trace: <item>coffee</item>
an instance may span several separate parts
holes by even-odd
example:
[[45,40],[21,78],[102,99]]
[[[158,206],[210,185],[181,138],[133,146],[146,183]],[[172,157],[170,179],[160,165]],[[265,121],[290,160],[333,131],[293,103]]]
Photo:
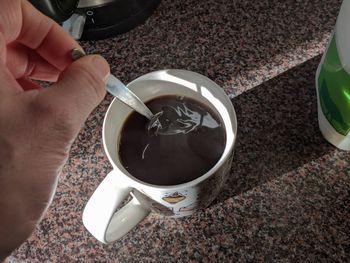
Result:
[[191,181],[199,177],[207,172],[217,163],[224,151],[226,138],[225,128],[221,119],[212,109],[193,99],[185,97],[173,96],[164,96],[153,99],[146,103],[153,113],[164,112],[159,119],[161,129],[147,129],[148,120],[140,114],[134,112],[127,118],[122,129],[119,144],[119,156],[122,164],[129,173],[134,177],[144,182],[157,185],[175,185]]

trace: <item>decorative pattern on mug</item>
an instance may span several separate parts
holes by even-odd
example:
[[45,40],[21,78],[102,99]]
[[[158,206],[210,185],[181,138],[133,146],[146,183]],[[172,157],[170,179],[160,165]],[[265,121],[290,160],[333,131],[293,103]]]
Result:
[[180,202],[186,199],[186,196],[185,196],[178,192],[175,192],[171,194],[166,196],[162,197],[162,201],[163,200],[168,203],[171,204],[175,204]]

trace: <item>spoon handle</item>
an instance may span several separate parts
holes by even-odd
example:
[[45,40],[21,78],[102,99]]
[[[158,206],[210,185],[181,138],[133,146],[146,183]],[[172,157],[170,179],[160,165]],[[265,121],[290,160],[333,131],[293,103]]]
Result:
[[139,113],[150,119],[153,117],[153,114],[145,104],[129,89],[124,85],[121,81],[111,74],[108,78],[107,83],[107,91],[111,94],[130,107]]
[[[106,83],[107,90],[108,92],[127,105],[142,115],[150,119],[153,117],[153,114],[149,109],[132,91],[128,89],[124,83],[123,83],[117,78],[111,74],[110,74],[107,80],[107,85]],[[71,55],[74,61],[86,55],[85,52],[79,49],[73,49]]]

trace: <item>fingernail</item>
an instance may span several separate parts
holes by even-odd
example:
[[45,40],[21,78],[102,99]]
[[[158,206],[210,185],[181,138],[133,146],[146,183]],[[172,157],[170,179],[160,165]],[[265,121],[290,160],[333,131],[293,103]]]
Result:
[[110,68],[106,60],[100,56],[96,56],[98,55],[94,56],[93,61],[94,66],[96,69],[96,71],[103,80],[105,82],[106,82],[108,77],[110,73]]

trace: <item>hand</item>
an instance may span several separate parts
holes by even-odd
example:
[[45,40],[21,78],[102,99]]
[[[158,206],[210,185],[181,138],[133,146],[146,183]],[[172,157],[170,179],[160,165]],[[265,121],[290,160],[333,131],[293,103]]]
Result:
[[[28,238],[50,203],[56,188],[58,176],[67,158],[72,143],[90,112],[95,108],[105,95],[105,82],[109,73],[109,67],[105,60],[98,56],[87,56],[72,63],[69,52],[74,48],[81,47],[54,22],[37,11],[25,0],[2,0],[0,6],[0,188],[0,261],[10,254],[12,250],[16,248]],[[36,79],[57,82],[45,90],[31,80]]]

